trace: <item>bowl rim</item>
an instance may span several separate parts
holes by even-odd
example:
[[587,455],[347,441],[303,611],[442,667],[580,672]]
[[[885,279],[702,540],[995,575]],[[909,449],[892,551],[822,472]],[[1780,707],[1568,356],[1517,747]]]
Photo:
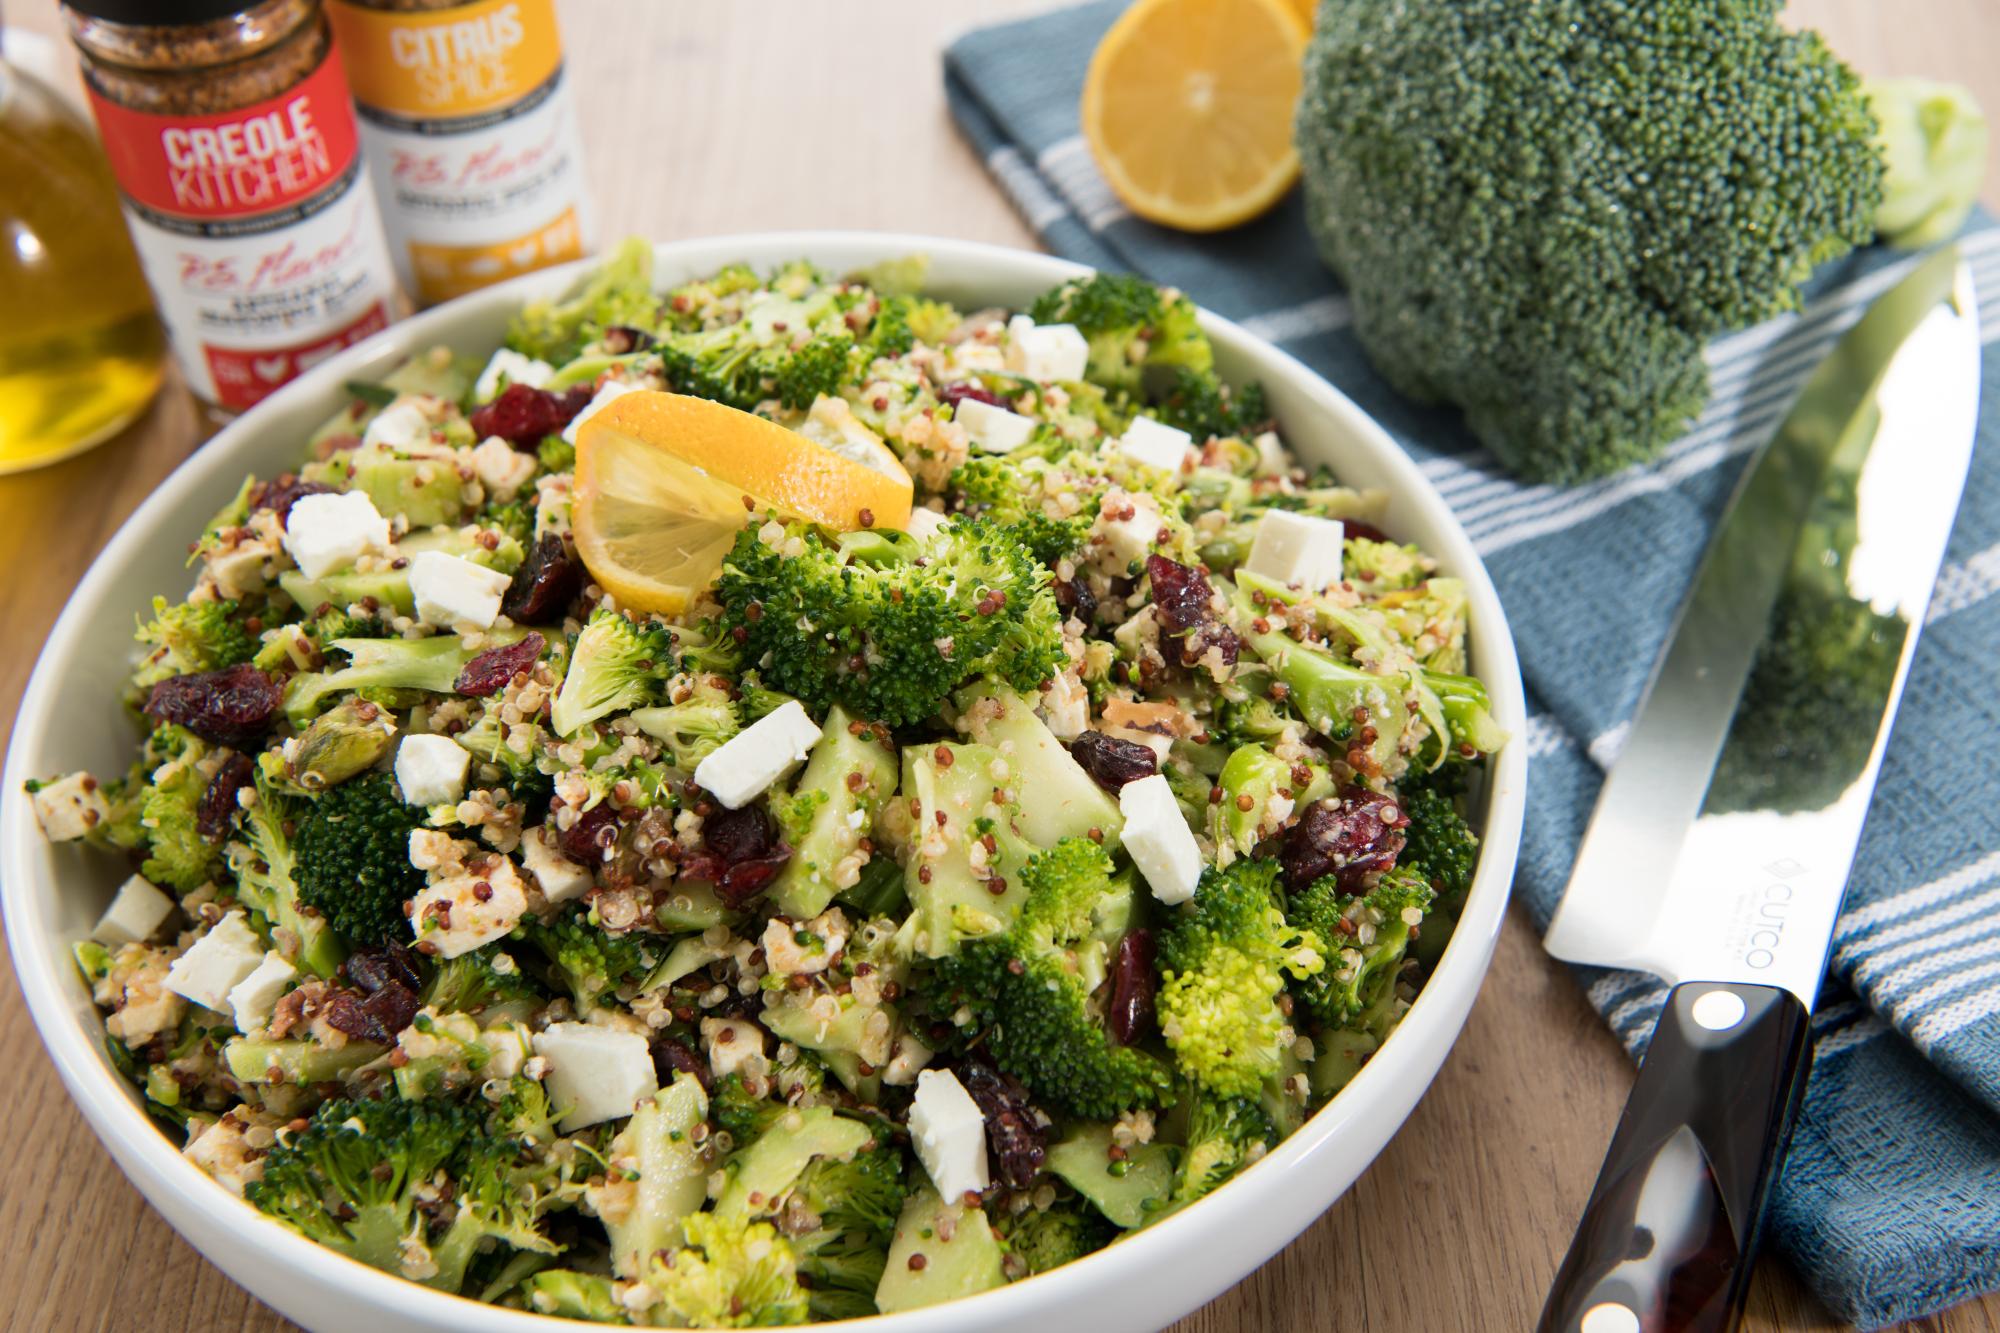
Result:
[[[117,568],[186,496],[218,474],[243,470],[234,460],[281,410],[332,396],[352,373],[393,349],[404,356],[429,346],[474,307],[494,311],[563,290],[600,260],[596,256],[515,278],[424,311],[323,362],[284,386],[191,452],[122,523],[90,563],[49,633],[17,706],[0,797],[0,910],[20,986],[39,1036],[76,1104],[122,1170],[170,1225],[181,1226],[152,1200],[155,1190],[179,1197],[240,1242],[244,1258],[279,1272],[300,1268],[323,1287],[346,1288],[357,1308],[397,1309],[425,1327],[481,1327],[501,1333],[550,1333],[579,1326],[572,1320],[506,1308],[439,1291],[351,1260],[298,1234],[235,1195],[189,1160],[144,1110],[102,1051],[102,1030],[88,1031],[63,991],[81,982],[61,975],[44,943],[53,933],[43,918],[28,849],[42,838],[23,788],[31,752],[57,721],[47,715],[64,664],[87,627],[83,610],[115,590]],[[1200,320],[1220,350],[1265,360],[1264,378],[1283,378],[1339,424],[1343,446],[1371,456],[1397,493],[1428,514],[1446,541],[1426,544],[1467,585],[1480,675],[1491,693],[1494,717],[1514,739],[1490,760],[1481,857],[1467,902],[1438,968],[1394,1033],[1333,1100],[1237,1178],[1178,1214],[1063,1268],[945,1304],[838,1323],[888,1333],[915,1333],[954,1313],[977,1314],[983,1326],[1072,1306],[1092,1292],[1145,1280],[1153,1262],[1233,1207],[1238,1209],[1338,1143],[1368,1104],[1386,1099],[1400,1062],[1383,1055],[1437,1043],[1439,1064],[1455,1042],[1487,969],[1508,902],[1526,798],[1525,702],[1511,631],[1489,575],[1461,525],[1415,462],[1372,416],[1285,349],[1204,308]],[[994,271],[990,282],[1053,283],[1093,271],[1084,264],[1014,247],[906,233],[832,228],[716,234],[654,244],[656,268],[688,267],[725,254],[762,265],[836,250],[885,259],[920,253]],[[1446,1012],[1453,993],[1464,999],[1456,1021]],[[1420,1099],[1437,1075],[1435,1066],[1414,1095]]]

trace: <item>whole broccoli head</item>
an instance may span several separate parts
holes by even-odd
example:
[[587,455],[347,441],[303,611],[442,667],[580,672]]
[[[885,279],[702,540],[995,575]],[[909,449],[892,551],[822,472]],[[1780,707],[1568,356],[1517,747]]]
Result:
[[403,802],[389,773],[376,773],[336,786],[317,798],[299,821],[293,842],[295,879],[301,901],[319,913],[350,946],[379,943],[409,935],[405,903],[424,887],[425,876],[409,863],[409,834],[423,823],[423,811]]
[[959,520],[928,544],[922,559],[881,565],[847,561],[838,547],[809,528],[794,529],[801,550],[786,555],[761,539],[754,525],[740,535],[715,588],[725,628],[737,636],[744,661],[759,662],[766,685],[799,698],[816,715],[841,702],[860,718],[897,725],[918,723],[936,714],[953,688],[975,675],[992,673],[1023,690],[1035,689],[1065,662],[1060,615],[1044,571],[1031,554],[1002,533],[975,520]]
[[1396,1015],[1386,1012],[1385,1001],[1391,999],[1395,977],[1408,951],[1412,935],[1435,900],[1435,893],[1420,872],[1399,866],[1386,873],[1364,896],[1344,893],[1333,875],[1320,879],[1292,898],[1289,916],[1327,943],[1327,966],[1313,974],[1295,979],[1294,989],[1304,1006],[1320,1023],[1333,1027],[1355,1026],[1364,1022],[1383,1036]]
[[1266,1080],[1279,1072],[1291,1029],[1280,1001],[1288,978],[1310,978],[1326,969],[1325,943],[1316,931],[1288,921],[1281,905],[1278,861],[1243,858],[1223,870],[1205,871],[1192,901],[1181,909],[1159,942],[1161,982],[1157,1002],[1162,1031],[1182,1070],[1208,1091],[1220,1097],[1255,1097]]
[[659,960],[651,938],[639,933],[612,934],[593,922],[589,905],[578,901],[548,922],[530,916],[511,935],[534,946],[546,958],[551,970],[550,981],[569,990],[579,1016],[586,1016],[600,1005],[613,999],[618,986],[641,979]]
[[1325,8],[1308,51],[1296,127],[1310,224],[1324,257],[1349,290],[1356,331],[1381,374],[1406,396],[1463,407],[1469,426],[1508,468],[1539,482],[1572,483],[1655,457],[1701,411],[1709,392],[1702,345],[1712,336],[1790,308],[1810,268],[1870,239],[1883,182],[1871,117],[1855,79],[1814,34],[1780,27],[1778,0],[1563,0],[1527,7],[1510,0],[1352,0]]
[[986,1029],[985,1044],[995,1064],[1018,1079],[1054,1111],[1097,1119],[1109,1119],[1130,1108],[1157,1106],[1168,1100],[1172,1076],[1164,1061],[1141,1048],[1115,1043],[1091,1002],[1094,985],[1104,977],[1117,934],[1106,924],[1129,913],[1130,879],[1115,877],[1108,853],[1088,838],[1067,838],[1029,860],[1019,875],[1028,895],[1014,923],[1002,934],[965,941],[958,953],[939,961],[938,981],[954,1003],[970,1007],[975,1023]]
[[321,1105],[304,1128],[284,1134],[265,1159],[262,1177],[246,1186],[246,1197],[256,1206],[319,1243],[357,1260],[447,1291],[458,1291],[481,1244],[494,1241],[508,1248],[553,1253],[561,1248],[540,1231],[535,1192],[517,1188],[511,1174],[520,1145],[488,1133],[477,1110],[448,1101],[332,1100]]

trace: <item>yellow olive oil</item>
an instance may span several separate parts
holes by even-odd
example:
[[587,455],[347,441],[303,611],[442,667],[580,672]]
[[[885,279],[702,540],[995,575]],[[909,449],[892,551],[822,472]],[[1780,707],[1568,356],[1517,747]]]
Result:
[[85,123],[47,87],[0,61],[0,474],[38,466],[95,444],[120,429],[144,409],[161,383],[165,341],[124,225],[116,189],[98,144]]

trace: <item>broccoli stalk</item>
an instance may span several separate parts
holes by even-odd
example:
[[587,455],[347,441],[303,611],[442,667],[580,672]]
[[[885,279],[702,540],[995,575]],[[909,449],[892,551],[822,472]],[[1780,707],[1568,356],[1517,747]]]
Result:
[[1168,1097],[1171,1080],[1166,1064],[1147,1050],[1115,1043],[1094,1010],[1091,994],[1106,973],[1108,958],[1132,912],[1132,874],[1115,874],[1106,851],[1086,838],[1070,838],[1030,859],[1019,875],[1024,898],[1017,919],[1002,934],[965,941],[956,955],[940,962],[937,977],[948,999],[969,1008],[996,1065],[1022,1082],[1054,1111],[1105,1120],[1127,1109],[1161,1105]]
[[392,715],[386,710],[358,696],[348,696],[313,721],[298,736],[296,745],[282,762],[288,780],[307,793],[316,794],[373,768],[391,750],[397,730]]
[[1225,866],[1239,857],[1250,855],[1258,843],[1278,830],[1303,801],[1301,792],[1295,789],[1291,766],[1262,745],[1253,743],[1235,748],[1225,762],[1216,784],[1221,790],[1221,801],[1208,806],[1209,834],[1217,846],[1217,864]]
[[1272,860],[1238,860],[1225,870],[1205,871],[1193,900],[1176,915],[1158,944],[1162,983],[1156,998],[1162,1031],[1181,1068],[1213,1095],[1252,1099],[1281,1068],[1293,1031],[1280,1004],[1287,977],[1303,981],[1326,968],[1325,943],[1316,930],[1289,923],[1279,903],[1279,864]]
[[1012,923],[1027,895],[1018,872],[1034,850],[1018,832],[1023,809],[1014,791],[994,777],[1000,751],[988,745],[946,743],[904,748],[901,792],[913,813],[912,850],[905,868],[905,890],[914,909],[911,919],[918,950],[931,958],[954,953],[963,939],[1002,932]]
[[655,622],[637,623],[607,606],[595,610],[573,644],[564,678],[551,709],[551,723],[557,736],[568,737],[583,726],[609,714],[633,709],[649,701],[669,674],[674,660],[672,635]]
[[608,1154],[620,1178],[585,1195],[605,1225],[610,1240],[613,1269],[621,1277],[636,1279],[644,1275],[654,1254],[675,1249],[683,1242],[683,1221],[706,1202],[708,1170],[692,1132],[708,1116],[708,1101],[698,1081],[689,1074],[678,1074],[671,1085],[641,1103],[611,1142]]
[[1030,701],[1001,682],[988,680],[967,687],[954,696],[959,728],[978,744],[990,745],[1004,757],[1005,769],[993,772],[996,781],[1016,794],[1021,806],[1018,824],[1021,835],[1035,847],[1050,847],[1066,838],[1091,837],[1116,852],[1124,822],[1118,804],[1084,769],[1036,713]]
[[855,723],[838,705],[827,714],[822,736],[791,791],[773,799],[773,808],[793,853],[770,890],[770,900],[778,912],[801,921],[823,912],[840,889],[844,873],[858,875],[871,856],[858,849],[872,832],[875,816],[895,791],[899,771],[894,753],[870,729]]
[[[296,728],[305,728],[327,700],[344,693],[380,690],[418,690],[434,693],[452,693],[463,669],[482,649],[468,649],[458,636],[449,634],[420,639],[339,639],[327,645],[347,655],[348,665],[294,676],[285,684],[284,701],[285,714]],[[521,637],[526,630],[491,631],[488,637],[497,643],[510,643]]]
[[1347,289],[1356,331],[1381,375],[1408,398],[1460,405],[1471,428],[1505,466],[1539,482],[1574,483],[1653,458],[1699,414],[1708,397],[1705,341],[1797,305],[1796,288],[1814,266],[1870,239],[1883,184],[1872,119],[1854,76],[1815,35],[1782,27],[1774,3],[1720,6],[1705,0],[1567,0],[1527,7],[1510,0],[1354,0],[1324,8],[1305,62],[1296,124],[1308,219],[1323,256]]
[[564,1269],[547,1269],[530,1276],[521,1288],[529,1309],[537,1313],[582,1321],[621,1325],[630,1324],[629,1312],[619,1300],[613,1279],[605,1276]]

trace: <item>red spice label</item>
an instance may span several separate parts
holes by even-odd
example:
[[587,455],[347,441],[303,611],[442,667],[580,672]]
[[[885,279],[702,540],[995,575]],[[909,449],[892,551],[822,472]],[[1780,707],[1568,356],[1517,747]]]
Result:
[[245,410],[321,360],[387,327],[389,321],[386,306],[378,301],[348,326],[304,343],[288,347],[245,349],[206,345],[202,348],[215,388],[215,402],[232,411]]
[[338,50],[330,47],[326,59],[305,80],[267,102],[212,115],[157,115],[120,106],[91,90],[92,104],[114,172],[126,196],[142,208],[190,220],[234,219],[279,211],[302,202],[340,178],[357,156],[357,130]]

